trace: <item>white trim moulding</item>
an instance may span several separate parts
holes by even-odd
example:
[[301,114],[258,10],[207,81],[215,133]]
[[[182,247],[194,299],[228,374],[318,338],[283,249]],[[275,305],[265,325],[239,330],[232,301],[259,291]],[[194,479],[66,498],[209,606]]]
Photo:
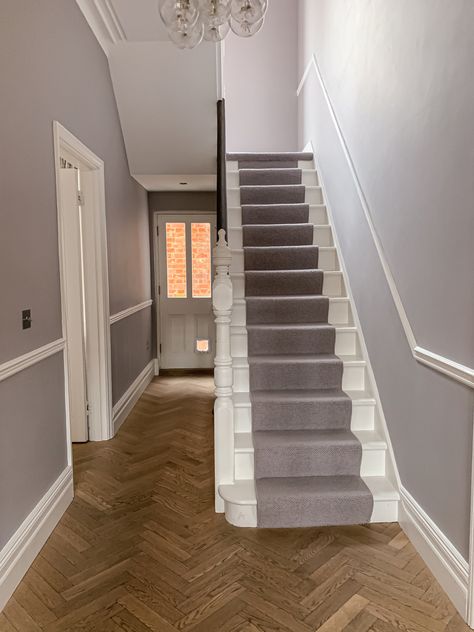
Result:
[[116,434],[119,428],[124,422],[134,406],[146,388],[148,386],[155,376],[156,366],[156,361],[152,359],[129,387],[117,403],[113,406],[113,414],[114,434]]
[[72,467],[68,466],[62,473],[27,517],[0,552],[0,611],[2,610],[23,577],[73,499],[73,476]]
[[316,72],[327,106],[352,176],[382,267],[404,330],[413,355],[417,361],[434,369],[449,377],[474,389],[474,369],[458,363],[453,360],[418,346],[413,330],[409,321],[380,239],[376,230],[366,197],[363,191],[346,141],[320,71],[315,54],[313,53],[297,89],[298,98],[312,69]]
[[0,365],[0,382],[11,377],[16,374],[54,355],[63,351],[65,347],[65,340],[61,338],[11,360]]
[[401,487],[400,491],[401,497],[401,504],[399,514],[399,523],[417,549],[430,569],[462,616],[466,618],[468,601],[469,565],[452,543],[426,513],[405,488]]
[[110,323],[111,325],[132,315],[149,307],[153,305],[153,301],[150,299],[139,304],[110,316]]

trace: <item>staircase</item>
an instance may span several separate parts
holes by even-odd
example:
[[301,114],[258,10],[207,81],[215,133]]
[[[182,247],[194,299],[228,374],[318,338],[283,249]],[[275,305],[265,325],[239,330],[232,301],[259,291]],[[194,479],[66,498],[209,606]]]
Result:
[[398,495],[376,400],[373,393],[367,364],[352,313],[312,155],[313,154],[230,154],[227,162],[229,242],[232,253],[231,275],[234,291],[231,331],[231,349],[233,362],[234,450],[234,482],[219,487],[227,520],[236,526],[259,527],[297,527],[396,521],[398,516]]

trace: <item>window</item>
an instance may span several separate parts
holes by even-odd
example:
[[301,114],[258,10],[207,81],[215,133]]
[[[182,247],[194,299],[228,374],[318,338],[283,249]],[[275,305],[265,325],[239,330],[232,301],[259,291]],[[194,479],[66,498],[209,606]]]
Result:
[[167,268],[167,294],[168,298],[187,298],[186,259],[186,224],[181,223],[166,223],[166,246]]
[[211,298],[211,225],[208,223],[191,223],[191,230],[192,256],[192,298]]

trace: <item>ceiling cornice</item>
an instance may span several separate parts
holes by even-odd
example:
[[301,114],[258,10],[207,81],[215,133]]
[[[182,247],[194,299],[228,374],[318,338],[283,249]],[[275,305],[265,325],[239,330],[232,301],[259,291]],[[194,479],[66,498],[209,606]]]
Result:
[[116,13],[110,0],[76,0],[76,1],[105,53],[108,57],[112,46],[121,41],[126,40],[125,32]]

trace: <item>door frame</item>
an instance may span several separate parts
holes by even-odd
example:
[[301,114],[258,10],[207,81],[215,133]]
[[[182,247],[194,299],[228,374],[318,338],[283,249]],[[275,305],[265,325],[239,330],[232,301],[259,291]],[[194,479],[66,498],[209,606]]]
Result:
[[[161,305],[160,282],[159,247],[158,227],[159,217],[174,215],[215,215],[215,210],[202,209],[198,210],[180,209],[176,210],[153,211],[153,259],[155,307],[156,355],[158,365],[156,374],[158,374],[161,363],[160,345],[161,343]],[[211,267],[211,276],[214,269]],[[212,240],[211,242],[211,255],[212,253]],[[214,235],[214,242],[216,239],[216,235]]]
[[[112,438],[114,434],[112,407],[110,320],[107,245],[105,194],[104,162],[90,150],[76,137],[58,122],[53,121],[53,134],[57,203],[61,304],[63,337],[65,341],[64,362],[66,401],[66,413],[69,463],[72,464],[72,449],[69,407],[70,395],[75,386],[69,379],[69,364],[76,360],[70,356],[68,345],[68,330],[70,326],[67,315],[68,290],[66,276],[65,226],[63,218],[66,211],[61,200],[60,173],[60,157],[62,150],[77,159],[86,171],[87,176],[81,184],[84,194],[87,211],[84,216],[83,246],[86,253],[84,271],[84,286],[88,289],[84,306],[86,321],[88,325],[87,371],[88,400],[90,405],[89,422],[89,441],[100,441]],[[82,291],[82,288],[72,288],[73,292]]]

